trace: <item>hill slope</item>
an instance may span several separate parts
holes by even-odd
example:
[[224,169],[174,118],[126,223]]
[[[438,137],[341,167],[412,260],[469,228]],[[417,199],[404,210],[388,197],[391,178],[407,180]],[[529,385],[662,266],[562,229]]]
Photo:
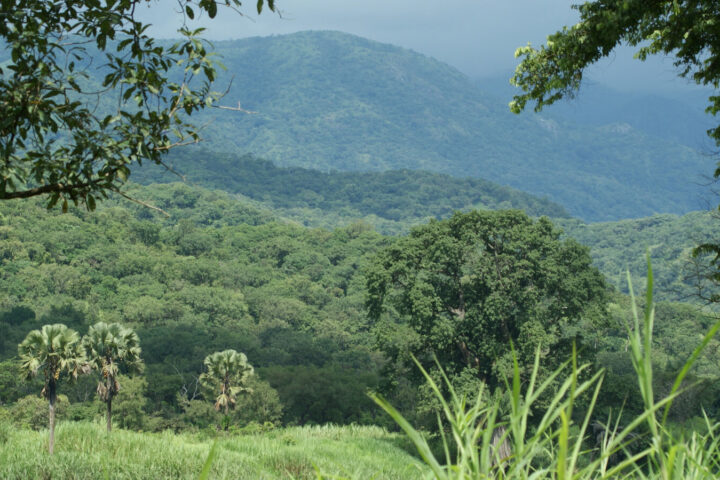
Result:
[[[412,225],[425,222],[429,218],[444,218],[456,210],[513,208],[525,210],[529,215],[565,218],[570,216],[563,207],[546,199],[541,199],[529,194],[484,180],[468,178],[461,179],[431,172],[402,170],[382,172],[324,172],[297,167],[277,167],[271,162],[255,158],[249,155],[240,156],[202,152],[177,151],[171,157],[170,162],[176,171],[185,175],[189,181],[211,188],[241,194],[266,205],[284,217],[296,220],[308,226],[335,228],[362,219],[371,224],[382,233],[404,233]],[[136,171],[132,179],[144,183],[177,181],[178,177],[158,168],[144,168]]]
[[205,147],[216,151],[251,152],[285,166],[302,166],[325,170],[372,170],[423,169],[455,175],[481,177],[543,196],[564,205],[572,214],[593,221],[642,216],[660,212],[682,213],[699,208],[700,176],[712,172],[713,160],[673,141],[652,137],[627,125],[580,126],[534,115],[513,116],[505,104],[486,94],[472,80],[446,64],[407,50],[336,32],[306,32],[288,35],[216,43],[216,49],[229,69],[217,86],[224,87],[233,79],[223,103],[235,106],[239,100],[244,108],[258,113],[248,115],[215,109]]

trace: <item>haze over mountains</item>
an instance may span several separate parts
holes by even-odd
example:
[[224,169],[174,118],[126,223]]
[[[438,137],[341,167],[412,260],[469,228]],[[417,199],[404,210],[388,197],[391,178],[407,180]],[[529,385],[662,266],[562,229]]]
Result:
[[706,207],[704,177],[713,172],[715,160],[687,146],[687,134],[667,135],[662,129],[627,121],[608,124],[600,113],[588,121],[556,113],[514,116],[507,109],[508,98],[499,98],[450,66],[411,51],[336,32],[305,32],[290,35],[219,42],[214,45],[228,69],[217,85],[222,87],[232,80],[224,105],[242,104],[244,108],[258,113],[248,115],[215,110],[204,148],[220,152],[237,154],[252,153],[282,166],[300,166],[322,170],[373,170],[422,169],[463,177],[480,177],[548,198],[564,206],[573,215],[591,222],[644,216],[660,212],[681,213]]

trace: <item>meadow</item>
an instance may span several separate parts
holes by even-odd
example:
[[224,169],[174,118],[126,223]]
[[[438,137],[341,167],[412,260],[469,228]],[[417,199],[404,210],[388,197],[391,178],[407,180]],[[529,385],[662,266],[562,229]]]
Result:
[[3,426],[0,435],[0,479],[90,479],[103,478],[136,480],[147,479],[199,479],[215,442],[215,454],[211,459],[208,479],[234,479],[317,478],[320,473],[326,478],[377,479],[404,479],[421,477],[428,470],[405,449],[412,448],[403,435],[390,433],[378,427],[364,426],[336,426],[290,427],[260,434],[228,435],[209,433],[175,433],[171,431],[156,433],[117,430],[108,435],[102,424],[89,422],[62,422],[57,427],[57,449],[53,456],[47,455],[47,431],[18,430]]

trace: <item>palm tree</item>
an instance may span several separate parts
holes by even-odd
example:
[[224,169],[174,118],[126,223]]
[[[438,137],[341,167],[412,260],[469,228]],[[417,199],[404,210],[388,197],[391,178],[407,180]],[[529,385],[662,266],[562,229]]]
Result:
[[216,411],[224,410],[225,415],[235,407],[237,395],[251,390],[245,386],[248,379],[254,372],[253,368],[248,362],[245,354],[230,349],[220,352],[216,352],[206,357],[204,363],[207,371],[200,376],[201,384],[215,392],[219,392],[215,402]]
[[101,321],[90,328],[87,335],[83,339],[83,343],[90,366],[101,373],[101,377],[96,390],[100,399],[106,404],[107,410],[106,420],[107,424],[107,431],[110,432],[112,427],[112,399],[119,393],[120,385],[117,378],[123,365],[127,371],[140,372],[143,366],[140,356],[141,352],[138,335],[131,329],[116,323],[107,324]]
[[61,376],[64,372],[74,379],[79,375],[88,371],[85,355],[77,333],[63,324],[43,325],[40,330],[34,330],[28,333],[27,337],[19,344],[18,349],[21,362],[21,371],[29,378],[36,376],[41,369],[45,380],[41,394],[49,401],[49,453],[53,455],[54,445],[55,415],[55,406],[57,399],[57,387]]

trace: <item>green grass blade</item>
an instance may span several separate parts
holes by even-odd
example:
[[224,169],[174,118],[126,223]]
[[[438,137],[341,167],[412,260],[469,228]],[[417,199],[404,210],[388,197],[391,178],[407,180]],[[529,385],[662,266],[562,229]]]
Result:
[[217,447],[217,440],[213,442],[201,472],[199,476],[199,480],[208,480],[211,472],[212,466],[218,454]]

